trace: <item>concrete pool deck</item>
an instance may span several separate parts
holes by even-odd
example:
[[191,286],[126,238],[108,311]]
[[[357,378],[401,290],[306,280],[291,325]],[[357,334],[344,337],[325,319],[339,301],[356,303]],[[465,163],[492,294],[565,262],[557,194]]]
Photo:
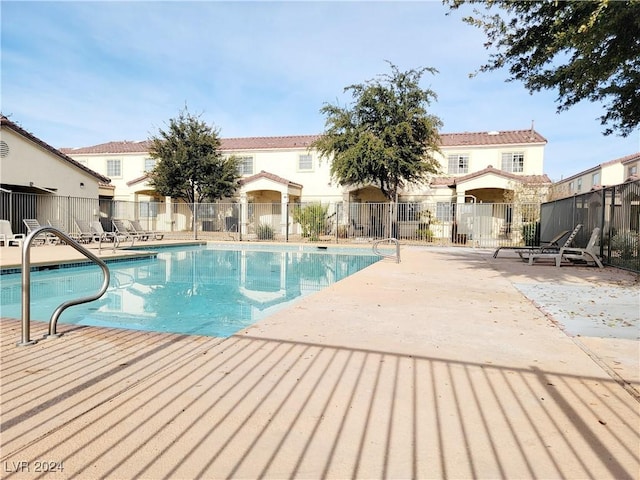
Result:
[[[489,249],[402,247],[402,263],[383,260],[226,339],[59,325],[64,336],[19,348],[20,321],[1,319],[2,478],[184,478],[546,478],[638,478],[640,470],[639,340],[568,335],[559,327],[563,316],[585,305],[615,302],[615,312],[638,326],[638,277],[613,268],[530,266],[507,254],[494,260]],[[557,291],[559,287],[583,288],[587,295],[563,299],[567,306],[545,305],[545,296],[526,298],[527,285]],[[31,255],[61,255],[63,247],[36,247]],[[31,337],[40,339],[47,325],[34,322]],[[606,287],[607,298],[599,298],[593,287]],[[3,248],[0,260],[4,268],[8,248]]]

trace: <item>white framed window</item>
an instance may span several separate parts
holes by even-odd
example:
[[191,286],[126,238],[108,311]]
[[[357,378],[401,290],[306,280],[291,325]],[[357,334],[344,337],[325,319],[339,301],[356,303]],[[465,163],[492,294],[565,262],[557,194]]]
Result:
[[155,167],[157,160],[152,158],[145,158],[144,163],[144,172],[148,172],[152,171]]
[[578,178],[580,179],[577,179],[577,186],[576,191],[578,192],[582,191],[582,178]]
[[448,174],[464,174],[468,173],[469,159],[469,154],[453,154],[448,156]]
[[298,170],[301,171],[312,171],[313,169],[313,158],[311,154],[301,154],[298,158]]
[[638,171],[638,169],[637,165],[633,165],[628,167],[628,176],[636,175]]
[[121,159],[109,159],[105,162],[107,163],[106,167],[106,175],[109,177],[122,177],[121,166]]
[[504,171],[514,173],[522,173],[524,170],[524,152],[506,152],[502,154],[502,165],[501,169]]
[[575,184],[572,180],[569,184],[569,191],[571,192],[575,191]]
[[254,172],[253,157],[249,156],[245,156],[241,157],[238,157],[238,172],[242,175],[252,175]]
[[595,172],[597,173],[592,174],[592,186],[600,185],[601,183],[601,177],[600,172]]

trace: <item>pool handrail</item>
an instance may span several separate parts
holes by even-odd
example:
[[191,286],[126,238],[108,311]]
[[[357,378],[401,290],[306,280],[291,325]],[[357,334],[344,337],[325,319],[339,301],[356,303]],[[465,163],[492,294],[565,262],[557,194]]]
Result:
[[29,233],[23,243],[22,248],[22,323],[21,342],[16,343],[19,346],[33,345],[38,341],[30,339],[30,272],[31,268],[30,251],[31,244],[35,237],[43,233],[48,232],[54,234],[76,250],[100,266],[103,272],[104,278],[102,286],[98,293],[77,299],[64,302],[56,308],[49,322],[49,333],[44,337],[55,337],[59,336],[56,332],[58,318],[65,309],[71,306],[89,302],[100,298],[107,290],[110,280],[110,274],[109,269],[105,262],[89,251],[64,232],[50,226],[42,226]]
[[[395,259],[396,263],[400,263],[400,246],[399,242],[396,238],[390,237],[391,238],[380,239],[373,242],[373,252],[377,255],[381,257],[386,258]],[[383,253],[378,250],[378,245],[382,243],[395,243],[396,249],[396,254],[389,254]]]

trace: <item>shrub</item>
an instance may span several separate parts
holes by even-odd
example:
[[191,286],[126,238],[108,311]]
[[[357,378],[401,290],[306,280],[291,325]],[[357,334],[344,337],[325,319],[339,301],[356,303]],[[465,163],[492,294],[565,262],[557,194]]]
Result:
[[326,227],[328,206],[323,207],[321,204],[311,204],[299,209],[295,209],[293,216],[294,221],[300,224],[302,228],[302,237],[310,237],[311,240],[318,240],[320,234],[324,233]]
[[639,239],[638,234],[630,231],[622,231],[612,237],[610,242],[611,250],[619,255],[623,260],[629,260],[638,254]]
[[274,230],[272,226],[267,224],[259,224],[257,227],[256,232],[258,239],[263,240],[271,240],[275,237]]

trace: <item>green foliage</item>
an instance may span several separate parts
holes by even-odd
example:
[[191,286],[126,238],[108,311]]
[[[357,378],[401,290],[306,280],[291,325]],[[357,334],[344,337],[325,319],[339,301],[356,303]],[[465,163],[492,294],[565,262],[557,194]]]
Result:
[[[558,111],[563,111],[583,100],[595,102],[607,102],[606,111],[600,118],[602,125],[611,125],[604,130],[605,136],[616,131],[626,137],[638,127],[640,120],[640,29],[640,4],[639,0],[615,1],[604,0],[592,1],[571,1],[445,0],[454,10],[464,3],[484,6],[485,12],[474,9],[473,15],[463,18],[465,22],[483,29],[487,37],[486,48],[496,48],[496,53],[490,54],[488,62],[479,71],[489,71],[508,67],[512,80],[521,80],[530,92],[558,88]],[[502,10],[502,15],[488,13],[492,6]]]
[[275,233],[273,227],[267,224],[259,224],[256,229],[256,234],[258,239],[263,240],[271,240],[275,237]]
[[300,224],[302,228],[302,237],[310,237],[311,240],[318,240],[320,234],[324,232],[326,226],[328,206],[323,206],[320,204],[311,204],[304,207],[294,209],[293,214],[294,221]]
[[433,154],[439,151],[439,129],[443,125],[438,116],[427,114],[427,108],[436,97],[434,91],[421,89],[419,83],[424,72],[437,73],[434,68],[424,68],[402,72],[390,62],[392,72],[377,79],[346,87],[343,91],[351,93],[355,103],[344,108],[326,103],[320,111],[326,116],[326,128],[324,134],[313,145],[326,157],[332,157],[331,174],[341,185],[376,184],[387,198],[394,199],[398,190],[406,184],[424,181],[428,173],[438,173],[439,165]]
[[637,233],[629,231],[623,231],[616,234],[611,238],[611,242],[610,244],[612,252],[624,260],[628,260],[638,255],[638,250],[640,242],[640,237]]
[[218,135],[218,131],[187,111],[186,106],[176,118],[170,119],[167,131],[159,130],[158,135],[150,138],[150,156],[158,160],[153,171],[149,173],[151,183],[159,194],[184,199],[187,203],[201,202],[205,200],[216,200],[233,195],[238,187],[239,176],[236,158],[224,159],[220,151],[221,142]]
[[522,236],[526,246],[535,246],[540,244],[539,237],[539,222],[529,222],[522,225]]
[[426,228],[422,227],[424,228],[419,228],[416,232],[418,239],[423,240],[429,242],[433,241],[434,234],[433,233],[427,226]]

